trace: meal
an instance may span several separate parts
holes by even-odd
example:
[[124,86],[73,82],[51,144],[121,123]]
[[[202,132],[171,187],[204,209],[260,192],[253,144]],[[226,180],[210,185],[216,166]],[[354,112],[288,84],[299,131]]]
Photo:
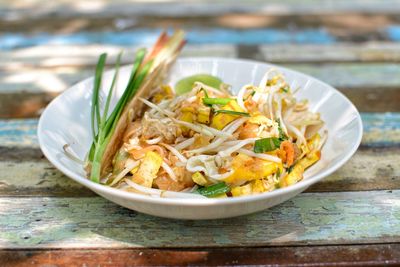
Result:
[[258,85],[251,84],[245,85],[238,91],[237,95],[233,94],[229,85],[223,83],[218,77],[202,74],[186,77],[174,85],[163,84],[169,69],[184,44],[184,33],[178,30],[171,36],[163,33],[149,54],[144,50],[138,50],[126,89],[113,110],[109,115],[110,100],[117,82],[121,54],[117,59],[115,72],[107,99],[101,99],[100,92],[103,71],[106,60],[106,54],[100,56],[95,75],[92,105],[92,127],[93,143],[88,154],[85,167],[90,180],[119,189],[158,197],[233,197],[257,194],[267,192],[294,184],[301,180],[306,169],[318,161],[321,156],[321,149],[327,137],[327,131],[320,133],[324,124],[319,115],[309,109],[307,100],[297,100],[294,95],[299,88],[291,88],[282,73],[274,69],[268,70]]

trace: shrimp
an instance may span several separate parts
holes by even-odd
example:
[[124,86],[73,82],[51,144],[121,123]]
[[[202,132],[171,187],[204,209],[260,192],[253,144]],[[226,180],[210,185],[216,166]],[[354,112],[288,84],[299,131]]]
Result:
[[282,156],[281,158],[283,162],[286,162],[287,166],[291,167],[290,166],[294,164],[296,154],[294,145],[289,141],[283,141],[280,146],[281,153],[279,154]]
[[248,123],[248,122],[244,124],[239,128],[239,138],[242,139],[254,138],[257,137],[257,133],[259,128],[259,125],[252,123]]
[[245,100],[244,104],[246,108],[249,112],[254,112],[258,111],[257,105],[257,101],[256,103],[252,98],[252,96],[249,96],[247,100]]

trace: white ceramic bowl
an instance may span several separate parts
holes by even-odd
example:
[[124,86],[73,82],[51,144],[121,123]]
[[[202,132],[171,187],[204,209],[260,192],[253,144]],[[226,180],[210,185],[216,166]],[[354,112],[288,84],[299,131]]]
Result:
[[[38,128],[38,134],[40,146],[44,154],[52,164],[69,177],[107,199],[127,208],[148,214],[164,217],[183,219],[210,219],[230,217],[247,214],[266,209],[288,200],[341,167],[354,153],[360,144],[362,136],[362,123],[359,113],[352,103],[342,94],[330,86],[312,77],[288,69],[273,65],[254,61],[218,58],[184,58],[177,61],[172,69],[169,82],[173,85],[181,78],[190,75],[200,73],[208,73],[220,77],[224,82],[233,86],[233,90],[237,92],[240,87],[247,83],[258,84],[263,75],[269,68],[274,67],[283,72],[293,88],[302,87],[295,96],[300,99],[309,99],[311,110],[320,112],[329,132],[328,140],[323,148],[321,160],[305,172],[304,179],[295,185],[262,194],[235,198],[213,199],[207,199],[157,198],[123,191],[95,183],[85,178],[85,172],[81,166],[64,155],[62,147],[67,143],[71,145],[71,150],[83,160],[92,142],[90,123],[90,112],[93,78],[86,79],[67,90],[51,102],[41,116]],[[114,105],[123,92],[129,76],[130,66],[120,68],[120,76],[116,93],[112,101]],[[101,95],[106,95],[114,71],[109,71],[104,74],[104,85]]]

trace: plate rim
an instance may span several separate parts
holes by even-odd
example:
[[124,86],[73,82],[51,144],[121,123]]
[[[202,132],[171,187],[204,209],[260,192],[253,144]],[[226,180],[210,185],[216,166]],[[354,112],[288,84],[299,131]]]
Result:
[[[123,198],[126,200],[144,202],[154,204],[187,206],[232,205],[246,202],[255,202],[277,197],[288,195],[295,191],[303,191],[311,185],[321,180],[336,171],[346,163],[354,154],[360,146],[363,134],[363,126],[360,114],[355,105],[341,92],[332,86],[312,76],[295,70],[271,63],[254,60],[237,58],[211,57],[181,57],[176,61],[225,61],[263,65],[270,67],[276,67],[284,71],[288,71],[297,75],[303,76],[316,81],[329,88],[336,93],[339,94],[356,113],[356,120],[358,128],[356,141],[352,146],[351,150],[335,164],[331,167],[310,177],[290,186],[255,195],[227,198],[169,198],[155,197],[124,191],[93,182],[85,177],[79,175],[73,172],[69,169],[58,163],[48,150],[43,139],[43,126],[45,119],[53,106],[57,104],[67,94],[77,86],[90,80],[94,77],[91,76],[78,82],[71,86],[56,97],[48,104],[39,119],[37,133],[40,149],[46,157],[55,167],[69,178],[97,193],[109,195],[119,198]],[[121,70],[132,65],[131,64],[121,66]],[[114,72],[115,68],[105,71],[105,73]]]

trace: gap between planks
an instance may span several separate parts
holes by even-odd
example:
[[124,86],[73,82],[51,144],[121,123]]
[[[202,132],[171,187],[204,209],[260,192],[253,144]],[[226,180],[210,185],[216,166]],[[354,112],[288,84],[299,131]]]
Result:
[[216,247],[243,247],[309,245],[339,245],[352,244],[395,243],[400,242],[400,221],[399,190],[387,191],[310,193],[301,194],[273,208],[254,214],[233,219],[197,221],[177,220],[158,218],[138,213],[118,206],[100,197],[84,198],[50,198],[46,197],[36,198],[0,198],[0,248],[16,249],[97,248],[136,248],[140,247],[155,248]]
[[307,246],[285,247],[246,248],[182,249],[149,249],[145,248],[137,249],[75,249],[53,250],[46,249],[24,250],[0,250],[0,265],[6,267],[11,266],[15,267],[45,265],[69,266],[73,265],[82,266],[89,266],[93,264],[103,266],[125,266],[130,265],[139,266],[185,266],[189,265],[204,266],[259,265],[267,265],[292,266],[296,265],[307,266],[314,266],[318,264],[325,266],[370,266],[374,265],[378,266],[400,264],[400,244],[395,243],[387,244],[350,245],[340,246]]

